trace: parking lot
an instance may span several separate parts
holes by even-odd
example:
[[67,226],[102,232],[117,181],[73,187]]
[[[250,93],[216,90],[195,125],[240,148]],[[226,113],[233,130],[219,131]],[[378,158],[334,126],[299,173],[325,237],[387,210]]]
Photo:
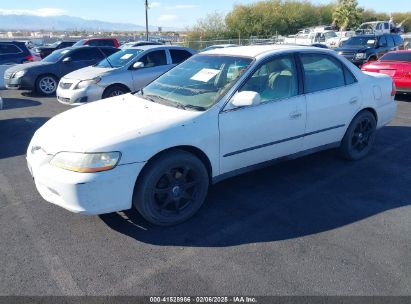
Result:
[[51,117],[70,108],[57,103],[55,97],[43,98],[16,91],[0,91],[6,107],[0,113],[0,240],[0,291],[1,295],[278,295],[411,295],[411,97],[400,97],[399,108],[395,121],[379,131],[373,151],[366,159],[356,162],[348,162],[338,157],[336,151],[328,151],[284,163],[224,181],[212,187],[207,200],[200,212],[187,222],[171,228],[156,227],[147,223],[134,210],[92,217],[74,214],[44,201],[37,192],[25,163],[25,154],[28,143],[35,130]]

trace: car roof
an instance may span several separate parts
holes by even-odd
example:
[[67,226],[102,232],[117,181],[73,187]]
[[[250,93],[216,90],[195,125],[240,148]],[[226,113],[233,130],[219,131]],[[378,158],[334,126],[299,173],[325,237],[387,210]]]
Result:
[[282,44],[284,45],[263,45],[241,46],[229,48],[225,48],[215,49],[203,52],[202,54],[228,55],[238,56],[257,57],[264,54],[277,51],[278,52],[286,51],[291,50],[320,50],[316,47],[305,46],[293,45]]
[[176,48],[183,49],[187,50],[187,48],[185,47],[174,45],[143,45],[141,46],[137,46],[126,49],[125,52],[126,50],[135,49],[139,49],[144,51],[152,49],[161,49]]

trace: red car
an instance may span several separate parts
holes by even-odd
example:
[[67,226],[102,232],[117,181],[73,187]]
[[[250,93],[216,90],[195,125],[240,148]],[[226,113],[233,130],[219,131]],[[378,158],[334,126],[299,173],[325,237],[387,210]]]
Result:
[[391,76],[396,86],[397,92],[402,93],[411,93],[411,50],[403,50],[401,51],[395,51],[387,53],[381,57],[378,61],[372,61],[365,64],[361,67],[361,71],[375,72],[385,74]]
[[82,46],[86,45],[95,46],[109,46],[117,48],[119,47],[119,43],[117,39],[115,38],[87,38],[78,41],[72,46]]

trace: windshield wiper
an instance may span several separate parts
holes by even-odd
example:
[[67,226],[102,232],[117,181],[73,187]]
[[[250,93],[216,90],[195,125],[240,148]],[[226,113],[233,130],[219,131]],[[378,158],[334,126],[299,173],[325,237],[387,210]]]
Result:
[[207,109],[204,107],[198,106],[187,104],[188,105],[184,105],[175,101],[170,100],[165,98],[161,96],[155,95],[144,95],[144,99],[145,98],[153,102],[163,104],[168,105],[181,109],[185,110],[192,109],[199,111],[204,111]]

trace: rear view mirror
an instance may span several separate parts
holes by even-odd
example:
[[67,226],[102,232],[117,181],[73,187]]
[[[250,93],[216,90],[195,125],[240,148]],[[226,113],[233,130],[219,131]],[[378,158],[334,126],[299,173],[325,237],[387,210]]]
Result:
[[62,62],[67,63],[72,61],[71,57],[67,57],[63,59]]
[[142,62],[135,62],[133,65],[133,69],[137,69],[142,68],[144,67],[144,63]]
[[231,101],[231,104],[235,107],[241,107],[248,106],[257,105],[261,103],[261,97],[259,93],[252,91],[243,91],[236,94],[235,94]]

